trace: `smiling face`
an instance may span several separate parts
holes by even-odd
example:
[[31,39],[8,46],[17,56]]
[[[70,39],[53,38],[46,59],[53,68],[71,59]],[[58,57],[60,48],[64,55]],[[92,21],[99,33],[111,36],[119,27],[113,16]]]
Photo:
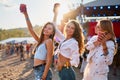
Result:
[[43,34],[47,36],[49,36],[53,34],[53,26],[51,24],[47,24],[44,28],[43,30]]
[[72,37],[74,33],[75,29],[75,25],[71,22],[67,24],[65,28],[66,36]]
[[79,21],[75,20],[69,20],[67,24],[66,23],[64,31],[67,39],[72,38],[74,38],[78,43],[79,48],[79,52],[82,53],[84,52],[84,35],[83,34],[81,24],[80,26]]
[[37,47],[45,40],[43,39],[50,38],[53,40],[55,33],[55,27],[53,23],[51,22],[47,22],[44,26],[41,33],[40,38],[36,47]]

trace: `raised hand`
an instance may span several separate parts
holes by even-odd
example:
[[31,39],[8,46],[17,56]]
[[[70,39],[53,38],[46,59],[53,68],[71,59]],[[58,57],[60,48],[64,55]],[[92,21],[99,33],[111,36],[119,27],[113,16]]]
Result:
[[53,10],[54,14],[58,14],[60,5],[59,3],[55,3],[54,6]]
[[100,31],[99,30],[98,35],[97,41],[99,41],[99,42],[105,37],[105,33]]
[[20,4],[20,12],[24,14],[28,12],[27,11],[26,4]]
[[112,36],[110,33],[102,33],[98,35],[98,41],[102,43],[103,43],[110,39]]
[[39,37],[37,35],[34,31],[32,27],[32,25],[27,12],[26,4],[20,4],[20,12],[24,14],[27,25],[28,29],[29,30],[31,34],[37,42],[38,40],[39,42]]

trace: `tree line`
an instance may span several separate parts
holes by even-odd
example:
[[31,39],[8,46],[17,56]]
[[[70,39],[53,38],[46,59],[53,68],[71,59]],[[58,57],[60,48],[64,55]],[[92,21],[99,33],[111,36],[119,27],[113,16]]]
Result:
[[[30,37],[31,36],[27,28],[17,28],[15,29],[0,29],[0,41],[3,40],[10,38],[17,37]],[[33,28],[37,34],[40,34],[42,27],[43,26],[35,25]]]

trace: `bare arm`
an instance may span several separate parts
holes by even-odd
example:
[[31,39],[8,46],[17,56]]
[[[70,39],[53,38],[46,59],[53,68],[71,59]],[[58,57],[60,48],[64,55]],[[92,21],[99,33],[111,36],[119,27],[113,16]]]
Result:
[[109,33],[105,35],[103,33],[103,37],[101,34],[101,43],[103,48],[104,54],[105,55],[109,54],[108,53],[108,49],[106,44],[106,40],[107,41],[111,38],[111,34]]
[[43,80],[46,80],[46,77],[48,73],[50,66],[52,62],[53,50],[53,41],[50,39],[49,38],[46,42],[47,54],[46,64],[45,67],[42,77]]
[[58,11],[59,6],[54,6],[54,11],[53,9],[54,14],[53,21],[56,27],[56,31],[55,36],[56,37],[61,41],[63,41],[65,38],[61,31],[58,29],[57,25],[56,21],[57,23]]
[[58,14],[54,12],[54,13],[53,21],[56,25],[57,17]]
[[91,50],[98,46],[99,44],[100,43],[96,41],[97,37],[95,36],[93,36],[87,43],[85,46],[87,50]]
[[56,23],[58,14],[58,9],[59,11],[60,4],[56,4],[58,3],[54,4],[53,12],[54,12],[53,22]]
[[[27,10],[25,12],[21,12],[24,14],[25,18],[28,28],[29,31],[34,38],[37,42],[39,41],[39,37],[37,35],[34,31],[32,27],[32,25],[28,15]],[[24,8],[26,8],[25,6]]]

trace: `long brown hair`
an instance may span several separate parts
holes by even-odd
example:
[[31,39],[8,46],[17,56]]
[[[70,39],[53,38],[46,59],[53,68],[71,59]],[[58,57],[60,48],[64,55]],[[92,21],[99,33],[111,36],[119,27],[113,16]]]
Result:
[[[71,20],[66,24],[70,23],[73,23],[75,27],[75,30],[72,37],[75,38],[75,39],[78,43],[79,48],[79,52],[81,55],[84,51],[84,36],[82,31],[82,27],[80,26],[79,22],[78,22],[75,20]],[[66,26],[67,26],[68,25],[66,25]]]
[[53,34],[48,37],[51,38],[53,40],[55,33],[55,25],[51,22],[47,22],[43,27],[41,33],[40,38],[36,47],[37,47],[43,42],[44,38],[44,36],[43,31],[45,27],[49,24],[53,26]]
[[105,20],[101,20],[100,19],[99,24],[102,29],[106,31],[112,35],[110,40],[112,40],[115,44],[115,35],[113,29],[113,25],[111,21],[107,19],[103,19]]

